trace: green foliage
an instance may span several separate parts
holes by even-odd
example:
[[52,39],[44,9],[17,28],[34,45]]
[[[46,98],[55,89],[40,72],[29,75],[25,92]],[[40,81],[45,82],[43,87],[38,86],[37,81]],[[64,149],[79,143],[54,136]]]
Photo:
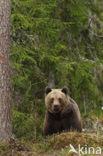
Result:
[[[101,0],[96,3],[92,0],[61,0],[44,0],[46,1],[38,0],[12,0],[12,14],[11,18],[12,26],[12,42],[11,57],[12,75],[12,79],[13,97],[15,102],[15,93],[19,93],[22,97],[23,101],[23,106],[21,102],[16,108],[17,112],[14,111],[14,120],[13,125],[17,128],[16,123],[20,128],[19,124],[20,116],[22,118],[26,117],[23,127],[27,127],[26,126],[28,122],[32,123],[30,118],[31,114],[37,114],[38,122],[36,123],[34,122],[32,127],[36,127],[36,129],[40,134],[41,132],[45,108],[41,101],[39,105],[37,100],[43,99],[44,95],[44,89],[48,82],[49,78],[50,71],[53,71],[55,79],[55,87],[58,88],[63,87],[65,84],[69,89],[69,94],[75,99],[78,104],[80,108],[82,113],[84,113],[84,105],[86,102],[86,108],[87,112],[93,109],[100,109],[101,106],[103,86],[102,77],[103,70],[102,66],[103,62],[103,48],[102,44],[103,40],[103,16],[100,7],[97,6],[102,4]],[[20,132],[19,128],[17,133],[15,132],[18,137],[20,137],[26,133],[24,129]],[[28,134],[31,130],[31,125],[28,125]],[[19,115],[15,118],[15,113]],[[40,106],[40,115],[38,109]],[[34,103],[35,105],[35,112],[34,109]],[[14,101],[13,105],[15,105]]]
[[13,126],[13,130],[16,136],[16,137],[21,138],[25,137],[25,139],[30,139],[34,137],[34,122],[33,124],[34,120],[33,122],[33,117],[26,113],[19,112],[15,110],[11,111],[13,112],[12,116],[14,117],[12,117],[13,121],[12,119]]

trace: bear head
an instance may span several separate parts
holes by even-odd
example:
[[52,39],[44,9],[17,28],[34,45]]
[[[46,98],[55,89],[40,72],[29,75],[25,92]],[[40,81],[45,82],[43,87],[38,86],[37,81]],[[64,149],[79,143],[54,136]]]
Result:
[[68,88],[66,87],[65,87],[61,89],[52,89],[48,87],[46,87],[45,92],[46,96],[45,97],[45,103],[48,111],[52,113],[57,113],[62,112],[65,106],[67,105],[68,101],[68,94],[67,96],[68,92]]

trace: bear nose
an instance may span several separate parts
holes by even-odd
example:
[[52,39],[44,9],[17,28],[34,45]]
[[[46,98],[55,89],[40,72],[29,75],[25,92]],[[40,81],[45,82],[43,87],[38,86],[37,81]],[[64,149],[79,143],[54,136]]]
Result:
[[58,110],[59,107],[58,104],[54,104],[54,110]]

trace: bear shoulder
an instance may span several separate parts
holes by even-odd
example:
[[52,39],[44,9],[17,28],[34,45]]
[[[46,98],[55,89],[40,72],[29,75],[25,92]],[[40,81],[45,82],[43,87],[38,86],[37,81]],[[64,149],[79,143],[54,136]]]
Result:
[[66,98],[68,98],[67,105],[65,105],[64,110],[63,108],[62,114],[67,114],[72,111],[76,116],[77,114],[77,116],[80,121],[80,113],[79,108],[76,102],[69,96]]

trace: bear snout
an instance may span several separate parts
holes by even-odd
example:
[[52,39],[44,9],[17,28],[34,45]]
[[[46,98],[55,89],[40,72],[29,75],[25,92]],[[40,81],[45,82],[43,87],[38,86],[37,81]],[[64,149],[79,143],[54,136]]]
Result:
[[59,105],[58,104],[54,104],[54,111],[58,111],[59,109]]

